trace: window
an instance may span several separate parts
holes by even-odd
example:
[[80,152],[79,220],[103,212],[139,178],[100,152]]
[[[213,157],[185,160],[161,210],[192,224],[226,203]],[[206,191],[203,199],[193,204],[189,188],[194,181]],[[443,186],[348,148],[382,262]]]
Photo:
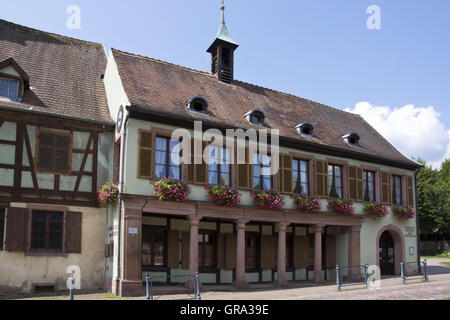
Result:
[[166,231],[163,229],[153,228],[145,225],[143,226],[142,241],[142,265],[147,266],[165,266],[166,236]]
[[229,149],[216,147],[214,146],[209,146],[209,161],[210,163],[208,167],[208,183],[214,185],[224,185],[231,186],[231,168],[230,153]]
[[246,248],[245,252],[246,256],[245,260],[246,268],[257,268],[258,266],[258,254],[257,256],[258,250],[258,238],[257,234],[248,234],[247,232],[246,237]]
[[347,134],[342,137],[349,145],[355,146],[359,147],[360,137],[357,133],[350,133],[352,134]]
[[0,250],[3,250],[4,230],[5,211],[5,210],[1,208],[0,209]]
[[303,123],[296,126],[297,131],[302,135],[311,137],[314,136],[314,127],[311,123],[307,122],[305,123]]
[[56,212],[34,211],[32,213],[32,225],[31,248],[32,251],[39,251],[60,252],[62,251],[63,237],[63,213]]
[[170,138],[156,137],[155,142],[155,178],[165,178],[167,177],[175,179],[180,179],[180,165],[181,161],[180,152],[180,141],[171,140]]
[[38,171],[57,173],[69,175],[71,171],[71,163],[72,135],[69,133],[56,132],[38,128],[37,131],[37,167]]
[[208,268],[215,268],[215,234],[211,232],[200,231],[199,236],[199,267]]
[[392,203],[395,205],[401,205],[402,203],[402,178],[399,176],[394,176],[393,174],[392,179]]
[[0,96],[8,98],[13,101],[15,101],[18,99],[19,89],[19,81],[17,80],[8,79],[4,78],[0,78]]
[[253,188],[267,191],[272,189],[271,161],[271,156],[267,155],[262,155],[262,156],[258,153],[253,153]]
[[333,165],[329,165],[328,168],[328,178],[329,192],[329,196],[333,198],[342,198],[343,191],[342,190],[342,168],[341,166]]
[[259,126],[264,126],[265,115],[264,112],[258,109],[255,109],[245,114],[245,118],[246,117],[248,122],[251,124]]
[[194,97],[189,100],[188,105],[189,110],[195,112],[208,114],[208,103],[204,98],[200,97]]
[[375,173],[370,171],[364,171],[363,174],[363,186],[364,190],[363,191],[364,197],[364,201],[368,201],[371,202],[375,201]]
[[309,179],[308,174],[308,161],[294,159],[293,162],[293,189],[292,189],[295,194],[304,194],[308,195],[309,193],[309,187],[308,183]]

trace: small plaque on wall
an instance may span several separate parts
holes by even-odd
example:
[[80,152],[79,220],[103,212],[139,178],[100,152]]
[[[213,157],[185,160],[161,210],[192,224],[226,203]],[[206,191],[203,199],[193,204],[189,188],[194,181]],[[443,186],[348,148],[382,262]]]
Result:
[[129,227],[128,232],[128,234],[133,235],[137,235],[138,233],[138,228],[133,227]]
[[414,247],[410,247],[409,249],[409,253],[410,255],[414,255]]

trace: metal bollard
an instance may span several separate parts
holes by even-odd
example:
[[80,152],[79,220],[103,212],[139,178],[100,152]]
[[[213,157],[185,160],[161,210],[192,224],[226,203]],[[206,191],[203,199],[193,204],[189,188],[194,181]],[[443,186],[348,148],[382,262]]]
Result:
[[146,285],[146,300],[150,300],[149,285],[149,276],[147,273],[145,277]]
[[423,266],[424,270],[424,279],[427,283],[429,281],[428,274],[427,265],[427,261],[426,258],[423,262],[424,268]]
[[336,286],[338,291],[342,290],[341,289],[340,272],[340,268],[338,264],[336,267]]
[[368,282],[369,277],[368,272],[369,265],[367,264],[365,264],[364,268],[365,276],[364,274],[365,284],[367,288],[369,287]]
[[200,290],[199,273],[197,272],[195,276],[195,300],[201,300]]
[[69,296],[69,300],[74,300],[73,290],[74,284],[74,277],[71,275],[69,279],[70,285],[69,289],[70,291]]
[[402,284],[405,284],[406,282],[404,268],[404,264],[405,263],[401,262],[401,280]]

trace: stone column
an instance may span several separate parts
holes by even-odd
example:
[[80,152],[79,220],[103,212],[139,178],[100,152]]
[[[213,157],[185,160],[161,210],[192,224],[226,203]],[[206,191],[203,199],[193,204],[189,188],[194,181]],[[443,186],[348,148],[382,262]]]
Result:
[[277,282],[279,286],[285,286],[287,285],[286,276],[286,230],[289,223],[278,223],[278,250],[277,273]]
[[144,206],[141,201],[135,200],[128,200],[123,202],[122,211],[122,226],[123,228],[120,236],[122,237],[121,248],[121,274],[119,282],[118,294],[121,296],[139,296],[144,293],[142,285],[141,255],[142,227],[142,212],[141,210]]
[[245,237],[245,226],[250,221],[242,220],[236,221],[237,227],[237,237],[236,260],[236,276],[235,287],[241,290],[244,290],[248,288],[248,283],[245,279],[245,272],[246,268],[245,259],[245,248],[246,244]]
[[314,278],[315,282],[321,282],[322,280],[322,233],[324,226],[322,225],[316,225],[314,231],[315,229],[314,258]]
[[360,256],[360,225],[356,226],[352,226],[349,230],[348,235],[348,262],[349,266],[354,267],[349,269],[349,275],[357,275],[361,272],[357,267],[361,265]]
[[189,274],[191,275],[195,275],[198,271],[198,262],[199,258],[198,249],[198,235],[199,223],[202,217],[196,216],[188,216],[188,219],[190,223],[190,227],[189,260]]

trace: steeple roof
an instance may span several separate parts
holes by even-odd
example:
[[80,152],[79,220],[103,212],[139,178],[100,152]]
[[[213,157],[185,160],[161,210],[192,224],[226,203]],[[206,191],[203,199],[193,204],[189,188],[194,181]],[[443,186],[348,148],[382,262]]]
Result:
[[221,24],[219,30],[215,39],[211,46],[208,48],[207,52],[211,52],[216,45],[218,41],[223,41],[223,42],[231,44],[234,50],[235,49],[240,45],[232,39],[229,32],[225,22],[224,14],[225,8],[223,1],[222,0],[221,12],[222,10],[221,17]]

